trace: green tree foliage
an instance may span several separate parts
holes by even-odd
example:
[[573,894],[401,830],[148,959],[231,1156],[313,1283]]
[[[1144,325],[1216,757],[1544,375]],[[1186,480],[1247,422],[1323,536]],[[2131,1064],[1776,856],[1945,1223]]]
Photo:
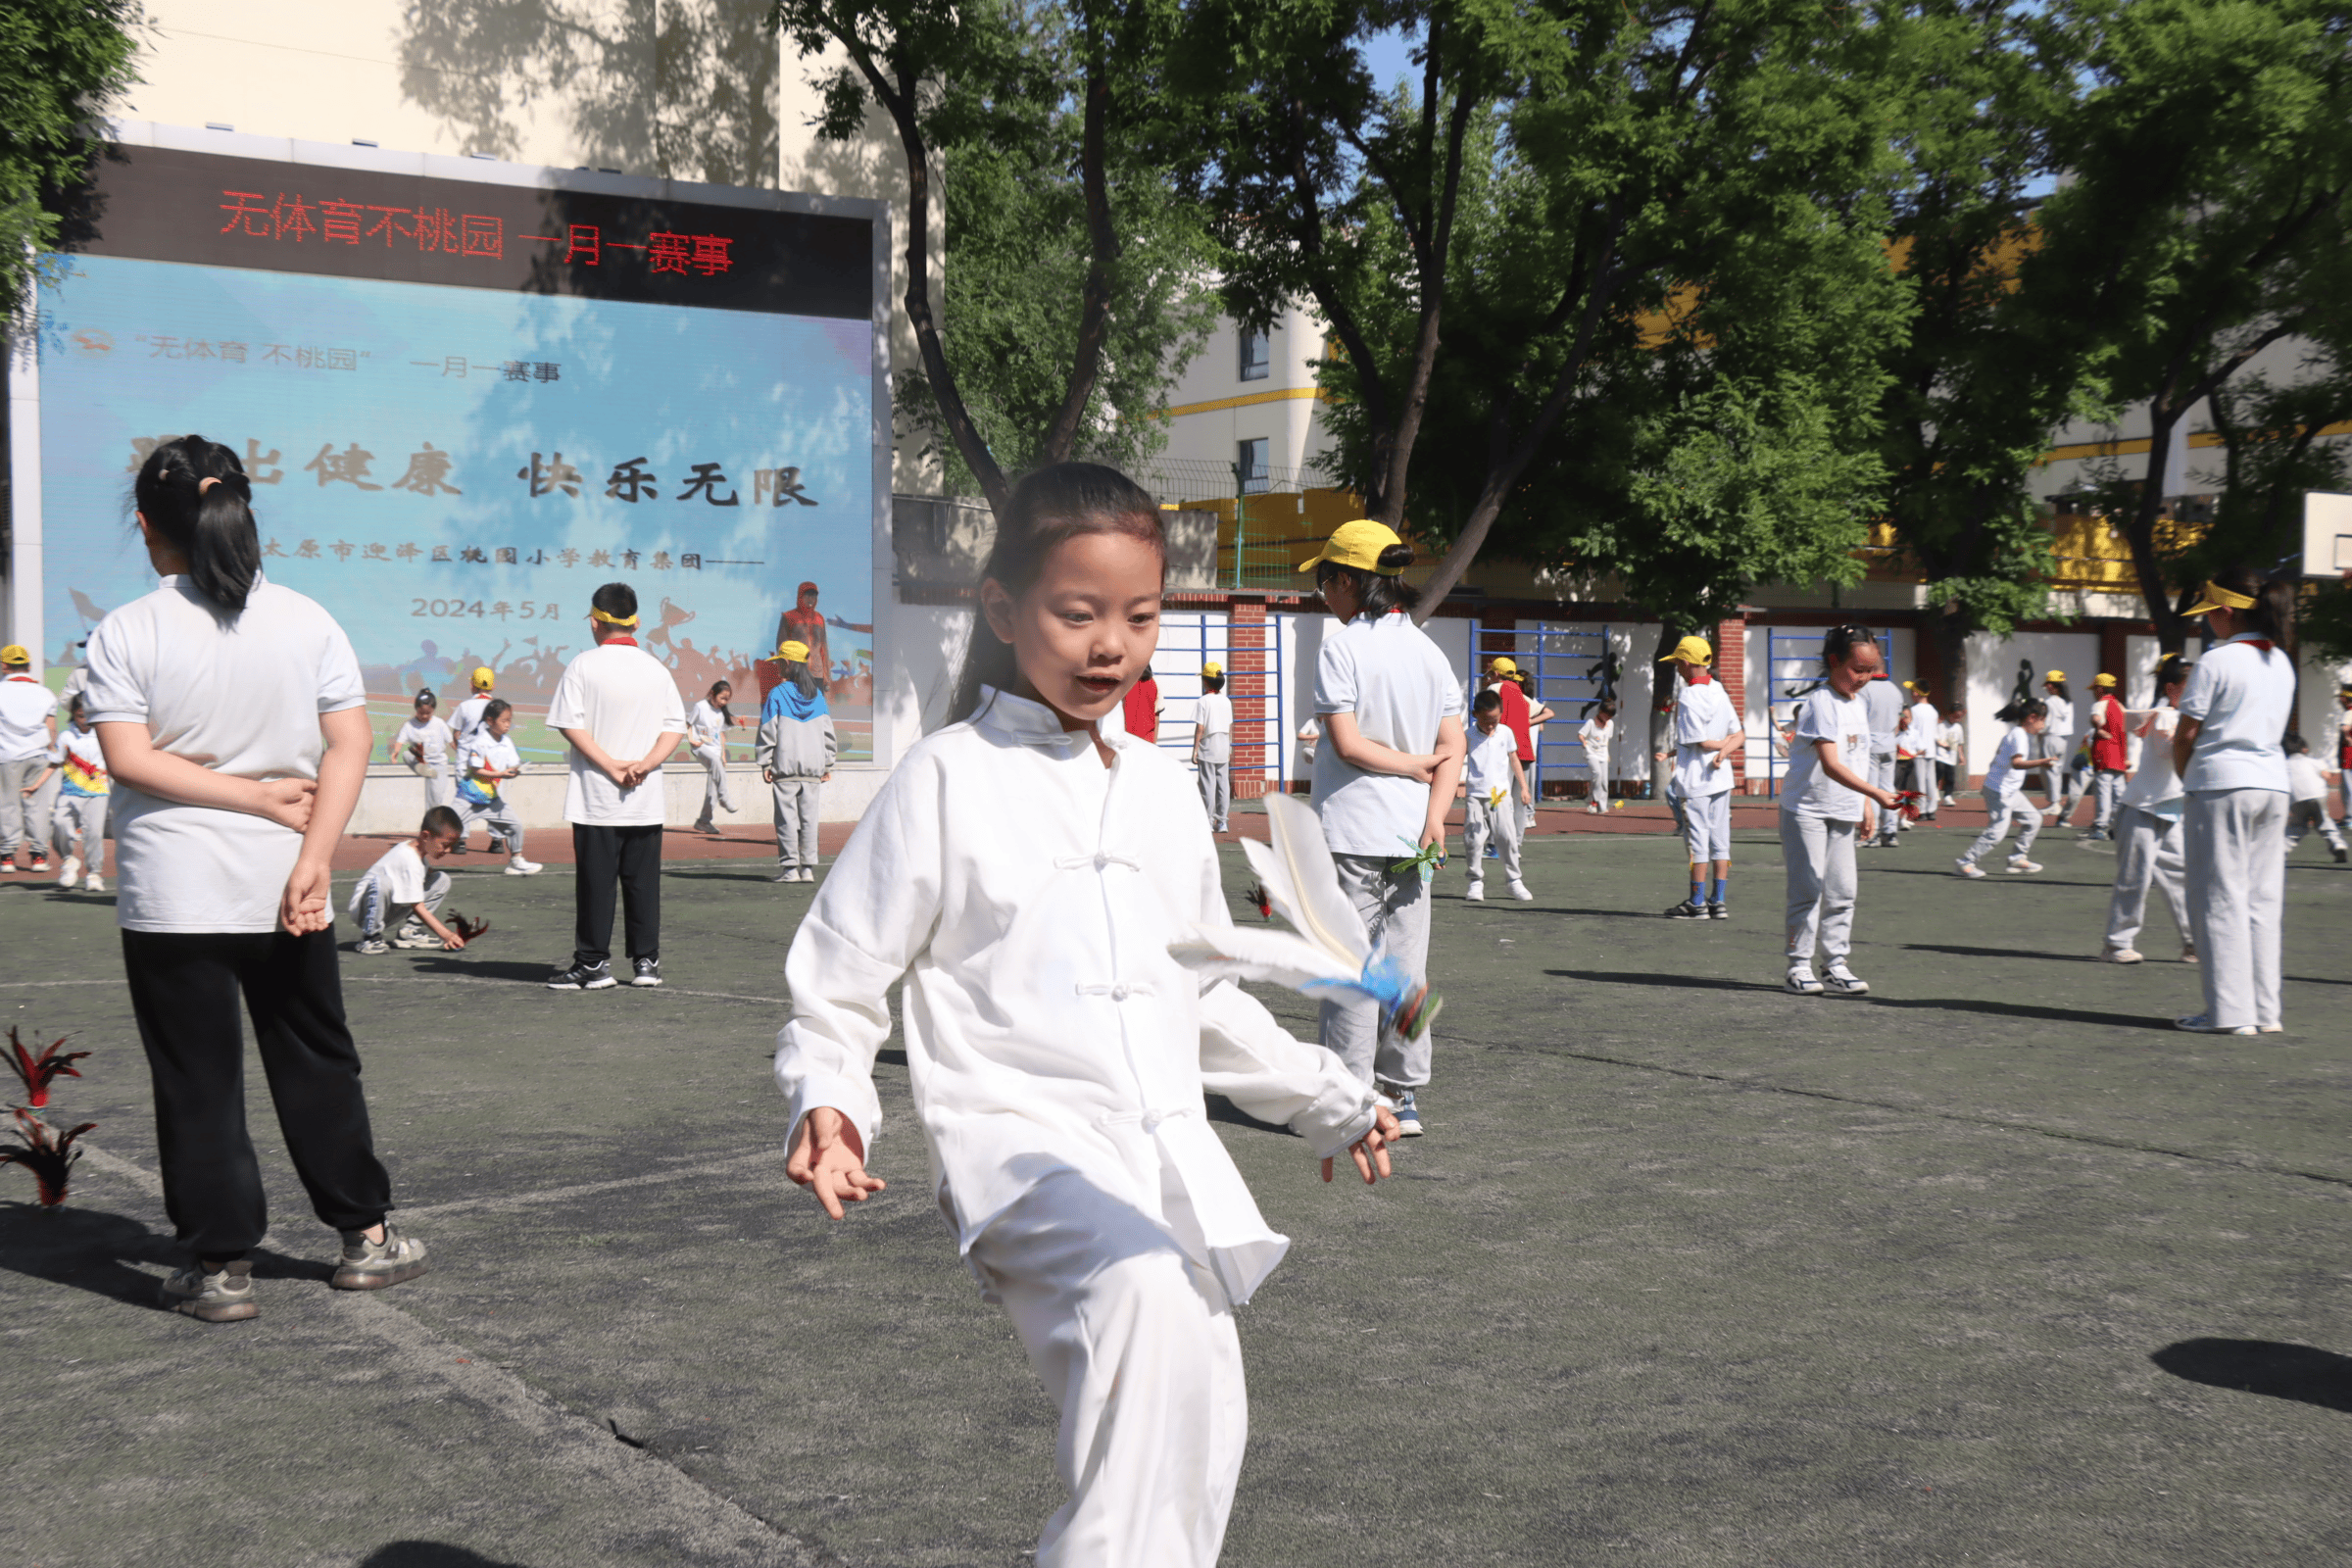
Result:
[[[1157,81],[1173,17],[1154,0],[1123,5],[1093,0],[776,0],[770,22],[808,57],[838,47],[847,61],[823,79],[825,137],[846,141],[860,134],[869,104],[881,109],[898,132],[909,178],[906,307],[922,358],[906,413],[944,436],[953,473],[968,478],[998,510],[1009,499],[1008,472],[1085,453],[1132,461],[1152,448],[1152,412],[1205,329],[1199,286],[1190,282],[1200,253],[1200,225],[1166,181],[1167,105]],[[936,188],[958,157],[971,160],[970,190],[947,198],[956,323],[944,326],[930,300],[930,220]]]
[[134,79],[132,30],[141,18],[135,0],[10,0],[0,11],[0,310],[12,318],[23,307],[31,283],[30,255],[56,244],[62,201],[80,178],[96,149],[89,132],[95,122]]
[[1866,22],[1776,0],[1693,7],[1550,0],[1545,5],[1421,7],[1420,90],[1376,96],[1350,40],[1363,13],[1332,23],[1328,47],[1308,48],[1318,11],[1251,11],[1214,35],[1237,69],[1210,183],[1230,220],[1230,299],[1245,314],[1266,315],[1286,293],[1311,296],[1342,349],[1321,367],[1344,473],[1401,516],[1407,480],[1415,534],[1449,546],[1429,602],[1444,596],[1486,543],[1595,583],[1606,573],[1643,608],[1686,624],[1729,608],[1754,580],[1851,580],[1877,477],[1878,354],[1902,329],[1903,296],[1883,256],[1897,87],[1885,74],[1886,46]]
[[[2276,345],[2330,333],[2329,319],[2343,309],[2351,245],[2345,198],[2352,189],[2352,16],[2338,0],[2130,0],[2105,10],[2087,67],[2096,85],[2062,123],[2053,152],[2076,176],[2041,209],[2046,242],[2026,267],[2027,285],[2052,302],[2046,319],[2077,336],[2068,348],[2103,377],[2117,404],[2145,408],[2152,437],[2140,477],[2109,497],[2163,648],[2180,650],[2190,626],[2179,613],[2200,581],[2200,559],[2167,546],[2165,476],[2176,429]],[[2222,536],[2201,557],[2226,543],[2252,558],[2262,540]],[[2234,506],[2227,520],[2262,515],[2263,509]]]
[[2051,137],[2079,95],[2087,18],[2077,5],[2030,0],[1922,0],[1890,33],[1889,72],[1910,84],[1902,138],[1908,176],[1896,199],[1888,244],[1913,299],[1908,330],[1886,345],[1880,447],[1887,467],[1886,514],[1902,551],[1928,576],[1929,635],[1950,691],[1964,691],[1966,636],[1975,630],[2002,633],[2043,610],[2052,562],[2050,532],[2028,487],[2033,468],[2067,416],[2096,412],[2096,394],[2084,395],[2080,334],[2051,331],[2040,295],[2018,286],[2021,265],[2037,239],[2028,213],[2034,191],[2055,174]]

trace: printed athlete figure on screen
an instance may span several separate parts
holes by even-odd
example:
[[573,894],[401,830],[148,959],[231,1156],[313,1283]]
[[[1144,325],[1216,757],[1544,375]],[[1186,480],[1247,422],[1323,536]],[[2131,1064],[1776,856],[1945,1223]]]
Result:
[[779,622],[777,647],[789,642],[802,643],[808,651],[807,662],[823,680],[832,669],[827,644],[825,619],[817,608],[819,591],[816,582],[805,581],[799,585],[797,607],[783,612]]

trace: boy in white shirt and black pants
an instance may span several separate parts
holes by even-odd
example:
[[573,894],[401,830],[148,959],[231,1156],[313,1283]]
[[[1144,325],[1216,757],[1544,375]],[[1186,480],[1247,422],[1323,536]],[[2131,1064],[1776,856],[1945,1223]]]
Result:
[[1466,794],[1465,838],[1468,872],[1467,901],[1484,901],[1483,856],[1490,834],[1494,838],[1512,898],[1527,902],[1535,897],[1522,881],[1520,817],[1515,802],[1525,796],[1526,782],[1514,733],[1502,720],[1502,698],[1493,689],[1480,692],[1472,705],[1473,723],[1463,774]]
[[1728,880],[1730,861],[1730,803],[1735,778],[1728,758],[1744,741],[1744,731],[1722,687],[1710,674],[1712,647],[1704,637],[1684,636],[1663,662],[1675,665],[1684,682],[1675,704],[1675,778],[1690,861],[1690,895],[1684,902],[1665,912],[1670,919],[1728,919]]
[[1224,678],[1220,665],[1212,661],[1201,667],[1203,694],[1197,702],[1192,760],[1198,772],[1201,797],[1214,832],[1227,832],[1230,804],[1230,768],[1233,705],[1223,694]]
[[614,582],[601,586],[592,597],[591,629],[598,645],[569,662],[551,706],[548,721],[570,745],[564,819],[572,825],[577,867],[575,950],[570,964],[549,978],[549,990],[611,989],[610,946],[618,880],[634,987],[660,986],[660,877],[664,803],[661,764],[686,736],[684,707],[669,669],[636,645],[637,598],[630,585]]

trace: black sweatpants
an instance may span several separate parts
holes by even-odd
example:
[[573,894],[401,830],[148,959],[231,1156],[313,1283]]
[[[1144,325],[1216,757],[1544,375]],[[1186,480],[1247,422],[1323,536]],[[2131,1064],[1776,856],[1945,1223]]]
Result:
[[153,1082],[165,1204],[180,1241],[200,1259],[236,1259],[258,1245],[269,1227],[266,1200],[246,1120],[239,998],[252,1023],[282,1137],[318,1219],[337,1230],[367,1229],[382,1220],[391,1206],[388,1175],[374,1153],[356,1047],[345,1021],[334,931],[305,935],[122,932],[127,981]]
[[624,907],[625,950],[630,959],[660,957],[662,835],[661,825],[608,826],[573,823],[576,867],[574,962],[596,963],[610,960],[616,884]]

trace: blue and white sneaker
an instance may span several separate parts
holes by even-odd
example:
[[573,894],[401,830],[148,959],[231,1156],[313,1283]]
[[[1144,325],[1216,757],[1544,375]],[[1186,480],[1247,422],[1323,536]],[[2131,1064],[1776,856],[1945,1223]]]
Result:
[[1423,1135],[1425,1129],[1418,1112],[1415,1096],[1412,1090],[1390,1085],[1382,1085],[1380,1090],[1392,1100],[1394,1111],[1398,1123],[1399,1136],[1416,1137]]

